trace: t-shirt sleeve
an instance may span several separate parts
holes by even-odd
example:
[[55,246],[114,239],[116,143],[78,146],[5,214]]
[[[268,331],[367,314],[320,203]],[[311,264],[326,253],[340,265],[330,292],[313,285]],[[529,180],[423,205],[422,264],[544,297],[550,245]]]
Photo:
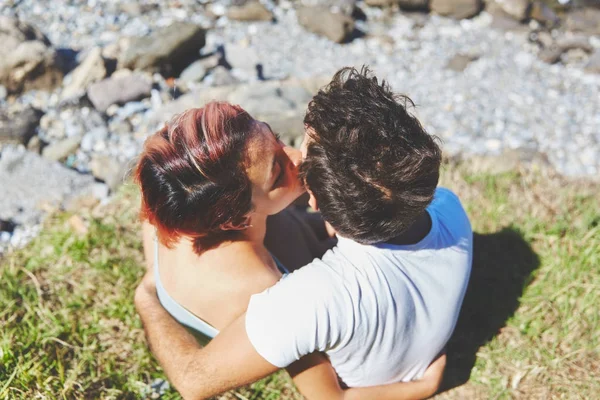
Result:
[[328,309],[326,303],[326,299],[314,284],[319,278],[315,275],[319,273],[312,264],[283,277],[277,284],[261,293],[253,295],[250,300],[246,315],[246,330],[250,341],[258,353],[270,363],[280,368],[284,368],[305,355],[317,350],[323,351],[328,347],[329,337]]

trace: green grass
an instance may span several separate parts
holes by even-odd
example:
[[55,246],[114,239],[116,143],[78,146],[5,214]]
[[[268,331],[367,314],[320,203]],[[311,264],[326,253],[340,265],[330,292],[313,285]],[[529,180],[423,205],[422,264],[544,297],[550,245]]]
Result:
[[[547,399],[551,398],[592,399],[600,392],[600,357],[599,353],[600,315],[597,300],[600,287],[600,220],[599,187],[589,182],[566,181],[548,171],[523,169],[499,174],[472,171],[468,164],[447,163],[444,167],[443,184],[457,191],[467,208],[476,232],[473,274],[455,334],[448,346],[449,357],[445,389],[438,399]],[[59,213],[49,218],[41,235],[25,248],[14,252],[0,261],[0,399],[143,398],[152,379],[163,377],[161,370],[147,350],[142,329],[132,301],[134,289],[143,272],[141,246],[138,233],[136,192],[132,187],[125,187],[109,205],[84,207],[74,213]],[[301,399],[285,373],[279,373],[248,387],[223,395],[221,399]],[[87,232],[83,232],[71,218],[73,214],[85,222]],[[172,388],[162,397],[168,399],[180,398]]]

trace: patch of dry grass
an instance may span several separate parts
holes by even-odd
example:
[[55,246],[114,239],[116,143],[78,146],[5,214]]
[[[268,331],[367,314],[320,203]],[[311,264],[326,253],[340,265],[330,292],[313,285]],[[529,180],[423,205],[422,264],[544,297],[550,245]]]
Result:
[[[590,399],[600,392],[599,319],[597,295],[600,284],[600,210],[598,185],[582,181],[567,181],[550,171],[523,169],[497,174],[481,171],[478,165],[452,162],[444,166],[443,183],[459,194],[471,217],[476,236],[473,274],[456,332],[448,347],[449,359],[445,392],[439,395],[439,399],[538,398]],[[148,384],[155,378],[162,377],[161,370],[146,349],[141,326],[132,301],[133,291],[143,272],[142,256],[136,219],[138,201],[134,189],[127,186],[111,204],[78,210],[75,222],[69,214],[57,214],[49,219],[41,235],[26,248],[15,252],[0,262],[0,398],[139,398],[146,396]],[[301,399],[285,373],[279,373],[248,387],[223,395],[222,399]],[[178,398],[177,392],[171,389],[162,398]]]

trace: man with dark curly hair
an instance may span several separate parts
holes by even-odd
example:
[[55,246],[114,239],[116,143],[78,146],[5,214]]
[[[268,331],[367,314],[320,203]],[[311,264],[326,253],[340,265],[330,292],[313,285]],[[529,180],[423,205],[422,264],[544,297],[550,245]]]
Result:
[[261,378],[313,352],[325,352],[343,383],[351,387],[372,386],[420,378],[430,363],[442,352],[455,326],[470,274],[472,254],[472,232],[468,218],[456,195],[446,189],[437,187],[442,154],[435,140],[407,110],[414,105],[408,97],[394,95],[385,82],[381,83],[366,69],[343,68],[311,101],[305,118],[306,134],[302,147],[303,159],[301,174],[310,195],[310,205],[321,212],[339,243],[319,259],[282,278],[276,285],[252,297],[246,313],[202,349],[162,310],[150,285],[141,285],[136,294],[136,304],[146,328],[151,347],[167,373],[185,397],[204,398]]

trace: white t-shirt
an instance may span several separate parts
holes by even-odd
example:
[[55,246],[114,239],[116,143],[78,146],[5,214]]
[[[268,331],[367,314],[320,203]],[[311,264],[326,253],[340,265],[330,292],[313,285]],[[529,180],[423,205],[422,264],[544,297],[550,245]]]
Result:
[[422,375],[435,356],[443,349],[454,329],[470,275],[472,256],[472,230],[467,216],[455,194],[445,188],[438,188],[428,210],[433,225],[427,236],[417,244],[404,246],[385,244],[365,245],[340,237],[337,246],[308,265],[284,277],[273,287],[251,297],[246,316],[246,328],[249,339],[259,354],[276,367],[285,367],[302,357],[317,350],[327,354],[339,377],[349,386],[369,386],[416,379]]

